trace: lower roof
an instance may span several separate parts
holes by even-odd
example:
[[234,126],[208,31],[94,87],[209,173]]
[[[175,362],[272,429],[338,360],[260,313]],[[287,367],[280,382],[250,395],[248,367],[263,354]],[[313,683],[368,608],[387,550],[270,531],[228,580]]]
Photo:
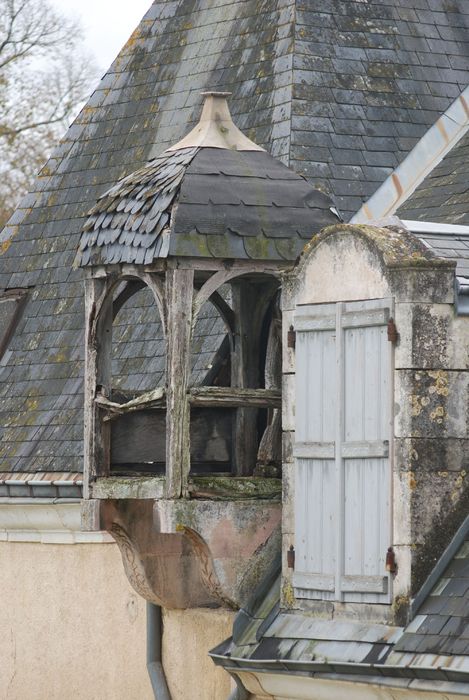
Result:
[[403,219],[408,219],[437,222],[451,224],[462,224],[469,225],[469,179],[468,175],[469,153],[469,133],[468,131],[428,175],[412,194],[397,211],[397,215]]
[[240,671],[298,674],[314,677],[332,677],[380,684],[393,679],[400,684],[406,678],[406,687],[413,688],[415,683],[427,681],[443,691],[469,696],[469,517],[467,517],[416,598],[413,619],[405,628],[344,619],[322,619],[297,610],[279,610],[281,577],[279,571],[261,584],[262,596],[255,592],[253,602],[238,614],[234,624],[232,637],[216,647],[210,654],[214,662],[233,672]]

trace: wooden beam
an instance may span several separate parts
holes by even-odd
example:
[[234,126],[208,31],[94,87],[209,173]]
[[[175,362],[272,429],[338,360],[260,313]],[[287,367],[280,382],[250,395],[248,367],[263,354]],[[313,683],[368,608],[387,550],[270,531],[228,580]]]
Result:
[[[259,388],[259,372],[260,330],[256,323],[256,308],[259,300],[255,290],[246,279],[239,279],[232,282],[232,300],[235,317],[235,330],[231,366],[231,386],[239,388]],[[257,408],[237,408],[233,429],[233,459],[234,473],[238,476],[247,476],[253,473],[256,463],[258,441],[257,430]]]
[[[294,267],[294,263],[290,261],[276,260],[278,261],[261,261],[257,262],[250,259],[243,260],[227,259],[201,258],[189,258],[176,257],[166,259],[167,269],[192,269],[198,271],[239,270],[241,274],[248,274],[254,271],[258,273],[263,273],[278,276],[285,271]],[[151,269],[150,265],[145,269]]]
[[280,479],[272,478],[245,478],[214,476],[193,476],[189,487],[191,498],[197,498],[215,500],[237,501],[257,499],[264,500],[280,501],[282,493],[282,483]]
[[141,278],[146,285],[150,288],[154,296],[158,309],[163,329],[163,332],[166,336],[167,330],[167,303],[165,283],[161,276],[161,275],[150,273],[142,273]]
[[111,372],[112,313],[112,299],[110,293],[111,280],[104,278],[88,278],[85,282],[85,363],[84,408],[84,498],[89,497],[89,484],[99,475],[106,475],[109,468],[109,457],[110,449],[109,440],[110,434],[109,430],[101,426],[99,407],[94,403],[98,385],[103,396],[110,396]]
[[218,270],[203,284],[198,292],[194,301],[193,315],[194,323],[198,314],[204,303],[210,299],[214,293],[223,285],[236,278],[250,274],[266,274],[278,276],[281,270],[281,265],[275,265],[273,269],[269,269],[262,263],[256,264],[252,262],[244,266],[234,265],[226,269]]
[[210,301],[215,307],[219,312],[223,319],[230,334],[234,332],[234,312],[228,304],[218,292],[213,292],[210,298]]
[[254,389],[230,387],[220,387],[202,386],[189,389],[189,401],[191,405],[198,406],[226,408],[231,407],[248,407],[277,408],[281,407],[281,392],[277,390]]
[[126,285],[114,300],[113,305],[113,319],[115,319],[120,310],[123,306],[132,296],[145,287],[144,282],[133,278],[132,280],[126,280]]
[[[260,375],[261,331],[266,312],[278,287],[278,281],[266,275],[265,280],[261,285],[255,285],[245,278],[232,280],[232,299],[235,321],[234,346],[231,365],[232,371],[231,386],[235,387],[256,389],[264,382]],[[234,429],[234,453],[233,458],[236,475],[241,476],[251,475],[256,465],[258,445],[257,408],[243,407],[237,410]]]
[[[281,314],[278,303],[274,303],[272,318],[269,331],[266,354],[265,371],[265,388],[273,390],[280,390],[282,381],[282,347],[281,342],[282,332]],[[256,471],[264,467],[275,466],[281,468],[282,460],[281,407],[269,412],[267,425],[259,444]]]
[[166,473],[166,498],[178,498],[185,494],[190,468],[190,412],[187,392],[190,376],[191,336],[194,274],[193,270],[185,270],[171,269],[166,272],[167,336],[167,362],[166,366],[167,386],[167,410]]
[[98,394],[95,399],[95,403],[100,407],[108,411],[108,415],[104,416],[103,422],[107,422],[121,415],[145,409],[154,408],[164,408],[166,403],[164,388],[157,388],[141,395],[129,401],[122,404],[117,403],[110,400],[101,394]]
[[193,322],[195,323],[196,318],[202,307],[219,288],[224,284],[243,273],[236,269],[235,270],[229,269],[227,270],[220,270],[214,273],[201,287],[194,300],[193,307]]

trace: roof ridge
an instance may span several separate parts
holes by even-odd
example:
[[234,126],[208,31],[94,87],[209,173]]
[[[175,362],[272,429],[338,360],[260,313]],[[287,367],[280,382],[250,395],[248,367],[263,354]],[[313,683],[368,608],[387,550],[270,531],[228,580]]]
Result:
[[401,163],[388,177],[370,198],[366,201],[352,218],[350,223],[365,223],[369,221],[392,216],[403,203],[408,199],[427,176],[443,159],[469,130],[469,86],[467,86],[435,123],[427,131]]

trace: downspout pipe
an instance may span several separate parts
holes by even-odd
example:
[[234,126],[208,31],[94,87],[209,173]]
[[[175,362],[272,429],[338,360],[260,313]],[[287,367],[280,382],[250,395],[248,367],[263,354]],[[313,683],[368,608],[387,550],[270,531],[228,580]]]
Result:
[[232,675],[232,677],[235,681],[237,686],[229,696],[227,700],[249,700],[250,694],[246,690],[237,676]]
[[171,700],[171,696],[168,687],[162,663],[162,612],[161,607],[147,601],[146,607],[147,613],[147,667],[151,682],[155,700]]

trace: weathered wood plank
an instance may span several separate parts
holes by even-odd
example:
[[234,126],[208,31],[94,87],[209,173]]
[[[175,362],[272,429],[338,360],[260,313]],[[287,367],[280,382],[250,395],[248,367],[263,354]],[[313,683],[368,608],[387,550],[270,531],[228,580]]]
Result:
[[107,410],[108,414],[103,418],[103,422],[107,422],[113,420],[118,416],[128,413],[150,408],[164,408],[166,403],[165,392],[164,388],[160,387],[153,390],[146,392],[135,398],[127,402],[121,404],[110,400],[101,394],[98,394],[95,399],[95,403],[101,408]]
[[112,306],[108,293],[112,282],[105,278],[88,278],[85,283],[85,364],[84,409],[84,497],[89,498],[89,483],[95,479],[97,475],[107,473],[109,462],[109,431],[102,429],[99,413],[99,407],[94,403],[98,385],[104,396],[109,395],[111,379]]
[[[231,367],[231,387],[248,388],[256,388],[260,386],[259,374],[260,333],[256,311],[259,301],[259,290],[254,288],[246,279],[233,280],[232,286],[232,302],[235,315],[235,328]],[[239,408],[236,413],[233,444],[234,454],[234,471],[237,476],[246,476],[252,474],[256,464],[258,443],[257,426],[257,408]]]
[[168,498],[179,498],[185,491],[190,468],[190,415],[187,391],[190,373],[191,338],[194,270],[169,269],[166,274],[167,336],[167,362],[166,366],[167,386],[167,402],[166,485],[166,494]]
[[168,322],[167,300],[165,294],[165,284],[161,275],[146,273],[142,273],[141,277],[144,282],[150,289],[153,293],[160,317],[163,329],[163,332],[166,336],[167,330],[167,320]]
[[[273,310],[267,345],[265,368],[264,372],[266,389],[280,390],[282,382],[282,347],[281,343],[282,327],[280,310],[277,302]],[[260,441],[257,457],[256,473],[269,466],[275,466],[281,469],[282,458],[281,412],[280,407],[269,411],[266,429]]]
[[280,479],[272,478],[234,477],[229,476],[225,477],[221,476],[196,476],[191,478],[189,486],[189,490],[191,498],[209,498],[215,500],[228,500],[232,501],[237,500],[256,499],[281,500],[282,490],[282,483]]
[[139,291],[145,287],[143,281],[139,280],[132,279],[127,281],[124,287],[120,293],[114,298],[113,307],[113,319],[115,319],[117,315],[126,302]]
[[[205,258],[202,262],[200,259],[180,258],[174,257],[166,260],[167,269],[178,269],[185,270],[189,269],[196,270],[212,271],[231,269],[236,270],[240,270],[242,274],[248,274],[252,272],[263,274],[267,274],[280,276],[281,272],[293,266],[292,262],[280,260],[274,261],[263,261],[259,263],[254,262],[250,259],[242,260],[229,260],[211,259]],[[153,266],[147,266],[146,269],[151,270]]]
[[[232,280],[232,303],[235,316],[235,330],[233,341],[231,386],[235,387],[255,389],[263,384],[264,379],[261,375],[260,359],[262,329],[266,313],[279,286],[275,279],[266,277],[261,284],[243,278]],[[237,412],[234,429],[234,459],[235,473],[240,476],[252,474],[256,465],[259,442],[257,419],[257,408],[241,407]]]
[[189,400],[191,405],[198,406],[237,407],[251,407],[274,408],[281,407],[281,391],[277,390],[255,389],[250,389],[234,387],[207,387],[194,387],[189,390]]

